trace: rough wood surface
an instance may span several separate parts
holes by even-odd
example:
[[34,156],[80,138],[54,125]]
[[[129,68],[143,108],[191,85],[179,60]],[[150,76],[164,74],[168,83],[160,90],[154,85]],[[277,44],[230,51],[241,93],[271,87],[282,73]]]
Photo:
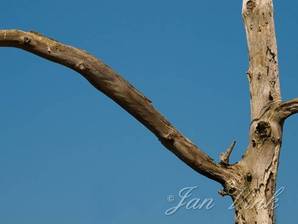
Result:
[[16,47],[35,54],[47,59],[66,66],[78,72],[83,76],[95,87],[113,100],[129,113],[133,116],[158,137],[162,144],[193,169],[206,176],[223,184],[225,181],[225,176],[229,175],[228,169],[224,168],[220,165],[214,162],[208,155],[203,152],[189,140],[185,137],[153,107],[152,102],[118,74],[100,60],[91,55],[85,51],[63,44],[53,39],[48,38],[37,32],[26,32],[18,30],[0,30],[0,47]]
[[281,101],[279,78],[277,51],[274,22],[272,0],[243,0],[243,6],[242,13],[244,21],[248,44],[249,56],[249,70],[247,72],[250,86],[251,106],[251,112],[252,120],[259,117],[262,109],[270,103]]
[[235,165],[239,168],[242,178],[237,181],[236,190],[232,196],[235,202],[236,218],[236,223],[241,224],[271,224],[275,223],[274,198],[279,157],[282,140],[282,134],[284,119],[291,115],[289,114],[298,108],[295,102],[286,103],[281,103],[277,49],[274,24],[273,5],[272,0],[243,0],[243,4],[242,13],[246,30],[249,54],[249,69],[247,73],[249,82],[251,102],[251,118],[252,118],[249,136],[249,145],[241,161]]
[[251,100],[251,122],[249,134],[249,144],[241,160],[235,164],[229,164],[229,158],[235,145],[235,141],[220,157],[220,163],[216,163],[206,154],[185,137],[153,107],[152,102],[108,66],[98,59],[84,51],[64,44],[35,32],[26,32],[18,30],[0,30],[0,47],[14,47],[19,48],[68,67],[76,71],[86,78],[94,87],[112,99],[157,136],[161,143],[194,170],[222,184],[224,188],[219,193],[224,196],[228,195],[233,198],[235,209],[235,221],[239,224],[275,224],[274,197],[279,157],[282,141],[282,132],[285,119],[298,112],[298,99],[282,102],[280,92],[277,49],[274,24],[272,0],[243,0],[243,6],[242,13],[246,30],[249,54],[249,64],[248,75]]

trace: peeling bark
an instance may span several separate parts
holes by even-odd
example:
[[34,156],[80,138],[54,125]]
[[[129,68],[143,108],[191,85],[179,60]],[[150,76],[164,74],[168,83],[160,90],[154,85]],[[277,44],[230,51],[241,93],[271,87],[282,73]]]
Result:
[[278,102],[281,100],[279,80],[277,49],[274,24],[272,0],[244,0],[242,12],[247,36],[249,55],[249,65],[248,76],[250,85],[251,105],[251,112],[252,120],[259,117],[262,109],[270,103]]
[[273,14],[273,5],[272,0],[244,0],[242,12],[247,36],[249,55],[249,65],[248,76],[250,89],[251,103],[251,119],[252,119],[249,136],[250,143],[241,161],[236,164],[244,178],[238,181],[237,191],[232,196],[235,202],[236,218],[236,223],[243,224],[271,224],[275,223],[274,198],[279,157],[282,140],[283,119],[276,111],[280,108],[281,100],[277,51]]
[[203,175],[222,184],[224,188],[219,192],[223,196],[227,195],[231,196],[234,202],[236,224],[275,224],[274,198],[279,157],[282,141],[282,133],[284,121],[290,116],[298,112],[298,98],[285,102],[281,102],[277,50],[273,14],[272,0],[243,0],[243,6],[242,13],[246,30],[249,54],[249,68],[247,73],[249,82],[251,111],[251,122],[249,134],[249,144],[241,160],[235,164],[229,164],[229,159],[236,142],[231,145],[225,152],[220,155],[220,162],[216,163],[205,153],[184,136],[162,115],[154,107],[151,101],[113,70],[98,59],[84,51],[64,44],[35,32],[26,32],[18,30],[0,30],[0,47],[16,47],[32,53],[75,70],[88,80],[94,87],[109,97],[139,121],[155,135],[163,145],[194,170]]

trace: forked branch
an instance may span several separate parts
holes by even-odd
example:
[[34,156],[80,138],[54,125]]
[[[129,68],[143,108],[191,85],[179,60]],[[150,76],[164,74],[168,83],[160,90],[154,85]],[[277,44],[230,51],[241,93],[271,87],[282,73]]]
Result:
[[298,98],[296,98],[282,103],[277,107],[276,112],[278,113],[278,117],[282,120],[284,120],[292,115],[298,113]]
[[151,101],[144,96],[136,89],[108,66],[98,59],[82,50],[66,45],[35,32],[26,32],[18,30],[0,30],[0,47],[14,47],[19,48],[68,67],[78,72],[83,76],[95,87],[113,100],[151,131],[162,143],[166,147],[189,166],[198,172],[206,176],[223,184],[229,175],[228,170],[216,163],[206,154],[185,137],[153,107]]

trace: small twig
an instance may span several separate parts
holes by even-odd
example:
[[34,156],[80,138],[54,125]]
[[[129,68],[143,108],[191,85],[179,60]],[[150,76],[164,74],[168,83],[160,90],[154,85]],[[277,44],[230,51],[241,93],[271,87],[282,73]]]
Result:
[[225,191],[227,190],[224,189],[220,189],[222,190],[218,191],[218,194],[222,196],[223,197],[230,195]]
[[229,165],[229,159],[232,152],[236,144],[236,141],[233,141],[233,142],[225,152],[220,154],[220,164],[225,165]]

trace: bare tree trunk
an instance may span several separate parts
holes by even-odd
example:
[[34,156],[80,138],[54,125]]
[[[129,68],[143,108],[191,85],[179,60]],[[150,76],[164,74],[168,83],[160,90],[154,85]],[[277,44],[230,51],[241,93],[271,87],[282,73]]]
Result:
[[250,87],[251,107],[251,123],[249,141],[249,145],[241,161],[234,165],[239,168],[240,175],[243,178],[237,180],[236,189],[232,196],[235,205],[236,223],[241,224],[271,224],[275,223],[275,204],[276,182],[280,151],[282,140],[282,133],[284,121],[287,117],[297,112],[297,99],[282,104],[280,90],[277,51],[272,0],[243,0],[243,5],[242,12],[247,36],[249,55],[249,69],[247,73]]
[[239,166],[242,174],[245,178],[239,181],[238,191],[233,196],[236,212],[236,223],[243,224],[270,224],[274,223],[274,197],[279,156],[282,139],[283,120],[279,118],[275,110],[275,106],[281,102],[276,41],[273,14],[273,9],[272,0],[244,0],[242,12],[247,36],[249,55],[249,69],[247,73],[250,87],[251,107],[251,115],[252,119],[250,131],[250,143],[243,159],[235,166]]
[[235,141],[225,152],[221,154],[219,163],[214,162],[210,157],[185,137],[163,116],[154,108],[151,101],[113,70],[98,59],[82,50],[66,45],[35,32],[26,32],[18,30],[0,30],[0,47],[14,47],[22,49],[68,67],[76,71],[86,78],[93,86],[109,97],[139,121],[155,135],[163,145],[194,170],[203,175],[222,184],[224,188],[220,193],[231,196],[234,202],[236,224],[275,224],[275,213],[274,215],[276,181],[280,150],[281,146],[283,125],[286,118],[298,112],[298,98],[285,102],[281,101],[276,41],[273,14],[272,0],[243,0],[243,8],[242,13],[247,35],[249,55],[249,65],[248,76],[250,89],[251,121],[249,136],[249,144],[241,160],[233,165],[229,164],[229,157],[235,145]]

